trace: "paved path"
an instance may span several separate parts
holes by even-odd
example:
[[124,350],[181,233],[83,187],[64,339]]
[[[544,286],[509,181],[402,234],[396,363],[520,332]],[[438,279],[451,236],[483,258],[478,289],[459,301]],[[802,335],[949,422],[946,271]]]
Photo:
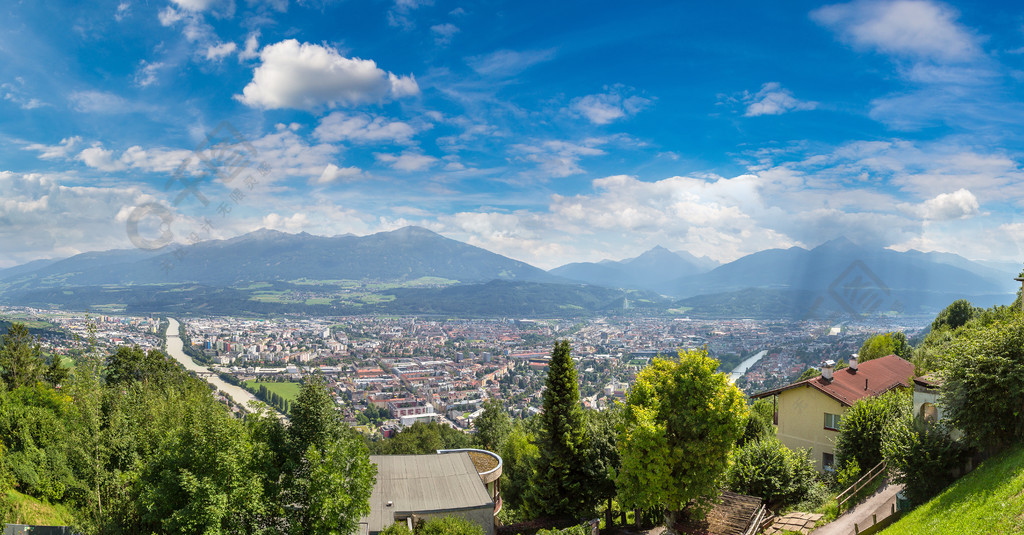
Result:
[[851,535],[855,533],[855,523],[863,530],[873,524],[872,519],[873,514],[877,516],[879,522],[890,515],[892,506],[896,500],[896,494],[904,489],[903,485],[897,485],[889,484],[855,508],[845,513],[832,522],[821,527],[811,533],[811,535]]
[[[183,352],[183,343],[179,335],[179,323],[176,319],[168,318],[169,325],[166,332],[167,348],[167,353],[184,366],[187,370],[205,374],[204,379],[239,404],[247,407],[249,401],[258,401],[255,396],[242,388],[225,382],[207,367],[199,365]],[[286,419],[285,415],[276,412],[281,419]]]

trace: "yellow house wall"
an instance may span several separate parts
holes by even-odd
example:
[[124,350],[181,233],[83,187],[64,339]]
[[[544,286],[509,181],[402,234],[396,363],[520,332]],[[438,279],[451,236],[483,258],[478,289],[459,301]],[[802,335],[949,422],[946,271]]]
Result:
[[802,386],[781,392],[778,396],[778,424],[776,430],[779,440],[791,449],[811,449],[810,457],[818,470],[822,470],[822,453],[834,453],[834,443],[838,436],[838,431],[825,430],[825,413],[842,415],[846,409],[842,404],[811,386]]

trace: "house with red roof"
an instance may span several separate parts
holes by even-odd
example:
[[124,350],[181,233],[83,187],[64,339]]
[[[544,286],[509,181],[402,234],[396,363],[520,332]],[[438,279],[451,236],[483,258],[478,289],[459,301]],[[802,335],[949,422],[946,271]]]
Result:
[[859,399],[879,395],[894,389],[912,387],[915,369],[913,364],[895,355],[891,355],[858,364],[855,353],[849,360],[849,367],[837,371],[833,362],[828,360],[822,368],[822,375],[756,394],[751,397],[771,399],[774,409],[774,422],[778,439],[790,449],[810,449],[812,459],[819,471],[834,464],[834,446],[845,411]]

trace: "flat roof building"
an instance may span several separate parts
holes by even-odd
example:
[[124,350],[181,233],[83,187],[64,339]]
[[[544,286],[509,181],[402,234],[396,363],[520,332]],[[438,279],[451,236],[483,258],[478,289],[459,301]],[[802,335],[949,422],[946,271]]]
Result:
[[420,519],[445,516],[458,516],[477,524],[489,535],[494,535],[495,498],[488,484],[500,477],[500,457],[486,452],[497,459],[497,467],[482,473],[466,450],[428,455],[373,455],[369,458],[377,467],[377,478],[370,499],[371,513],[360,520],[360,534],[374,535],[396,522],[414,523]]

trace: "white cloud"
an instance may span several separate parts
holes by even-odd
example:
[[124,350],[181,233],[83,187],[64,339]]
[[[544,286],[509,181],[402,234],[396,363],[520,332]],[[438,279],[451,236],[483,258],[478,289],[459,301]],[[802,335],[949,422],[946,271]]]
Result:
[[130,14],[131,3],[125,1],[119,3],[116,9],[114,17],[116,21],[120,22]]
[[433,5],[433,0],[395,0],[393,7],[387,12],[387,18],[389,25],[406,29],[412,29],[415,25],[411,18],[412,12],[421,7]]
[[239,61],[246,61],[257,58],[259,56],[258,52],[260,32],[257,31],[247,36],[244,46],[244,49],[240,51],[238,55]]
[[795,98],[789,90],[782,88],[778,82],[771,82],[763,85],[761,89],[754,95],[747,94],[743,99],[747,106],[744,116],[778,115],[793,111],[813,110],[817,107],[817,103],[808,101],[801,101]]
[[261,64],[254,70],[253,79],[236,98],[248,106],[266,109],[294,108],[311,110],[325,106],[330,107],[378,102],[419,94],[419,88],[412,76],[398,76],[378,68],[374,61],[355,58],[346,58],[333,48],[289,39],[265,47],[260,53]]
[[100,146],[94,146],[81,151],[77,158],[89,166],[104,171],[119,171],[128,168],[125,164],[115,159],[112,151],[104,149]]
[[4,194],[0,199],[0,217],[4,222],[0,227],[0,250],[4,251],[0,266],[7,267],[39,258],[41,254],[51,257],[65,257],[83,252],[131,247],[127,237],[124,223],[116,221],[117,214],[126,207],[156,200],[136,187],[104,187],[67,185],[62,175],[0,171],[0,189]]
[[540,170],[546,175],[552,177],[565,177],[585,172],[579,164],[581,157],[604,155],[605,151],[596,147],[605,143],[606,139],[594,138],[588,138],[579,143],[575,143],[557,140],[550,140],[537,144],[512,144],[510,150],[526,161],[537,163]]
[[357,167],[348,167],[340,168],[336,165],[332,163],[326,166],[319,177],[309,180],[313,184],[326,184],[334,182],[340,179],[349,180],[362,176],[363,172]]
[[149,62],[141,59],[139,67],[133,77],[135,84],[141,87],[146,87],[156,82],[158,72],[166,66],[163,62]]
[[650,100],[636,95],[628,96],[624,95],[625,89],[621,87],[613,87],[608,93],[589,95],[574,99],[570,104],[570,109],[588,119],[591,123],[601,125],[634,115],[650,104]]
[[436,164],[440,160],[431,156],[409,151],[405,151],[399,155],[383,153],[375,153],[374,155],[378,162],[389,165],[392,168],[401,171],[409,172],[425,170]]
[[479,74],[487,77],[500,78],[512,77],[534,65],[547,61],[555,57],[555,49],[545,49],[543,50],[517,51],[509,50],[500,50],[484,55],[471,57],[467,59],[468,64]]
[[318,139],[325,142],[352,141],[364,143],[381,142],[408,143],[417,130],[407,123],[400,121],[391,121],[385,118],[362,113],[348,113],[337,111],[323,118],[314,132]]
[[0,84],[0,93],[4,99],[17,105],[24,110],[30,110],[50,105],[35,97],[26,95],[25,85],[24,80],[20,77],[16,77],[13,83],[6,83]]
[[229,55],[235,52],[238,46],[233,42],[227,42],[207,47],[205,54],[205,59],[219,62]]
[[91,90],[73,92],[68,96],[73,108],[77,111],[85,113],[116,114],[138,111],[139,107],[134,104],[115,94],[108,92]]
[[182,9],[197,12],[205,11],[218,4],[221,0],[172,0],[172,2]]
[[458,27],[451,23],[445,23],[431,26],[431,31],[434,35],[435,43],[439,45],[445,45],[450,44],[455,34],[461,30]]
[[812,12],[810,18],[838,33],[842,39],[859,48],[870,48],[888,54],[945,62],[954,62],[975,59],[982,54],[977,38],[957,23],[957,13],[950,7],[940,3],[923,0],[902,0],[887,2],[868,0],[861,0],[850,3],[826,6]]
[[39,158],[47,160],[54,159],[64,159],[69,158],[71,154],[77,151],[82,142],[81,136],[72,136],[61,139],[60,143],[56,145],[32,144],[26,146],[24,150],[31,150],[40,152]]
[[265,216],[262,220],[262,227],[267,229],[276,230],[293,233],[303,231],[309,223],[308,216],[304,213],[298,212],[286,217],[282,216],[276,213],[271,213]]
[[166,27],[169,27],[182,20],[186,17],[186,13],[183,12],[176,9],[172,6],[167,6],[158,12],[158,19],[161,24]]
[[904,205],[907,211],[925,220],[934,221],[946,221],[964,219],[978,215],[980,206],[978,200],[969,190],[962,188],[952,193],[942,193],[917,205]]

